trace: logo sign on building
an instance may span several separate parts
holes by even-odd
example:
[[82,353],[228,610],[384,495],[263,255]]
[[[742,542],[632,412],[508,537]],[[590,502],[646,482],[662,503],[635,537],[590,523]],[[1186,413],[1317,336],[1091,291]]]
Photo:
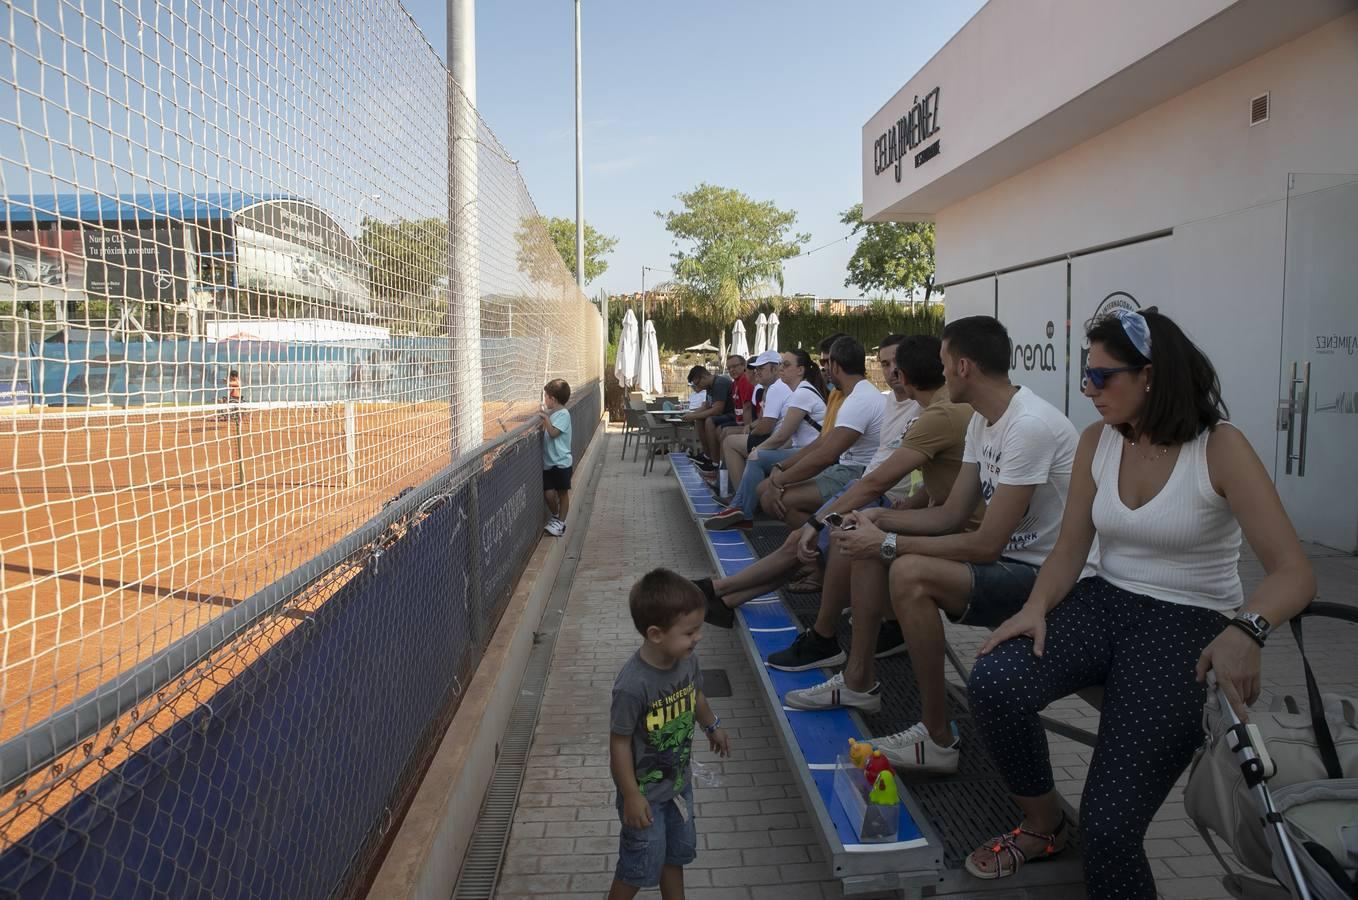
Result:
[[879,177],[884,171],[893,170],[895,182],[901,182],[903,161],[913,155],[914,165],[917,169],[939,154],[942,144],[937,140],[917,152],[915,150],[939,132],[939,101],[941,93],[939,86],[921,97],[916,95],[909,110],[874,141],[874,171]]
[[159,225],[145,228],[86,228],[83,233],[84,273],[84,289],[87,294],[118,299],[176,302],[188,297],[188,262],[181,225]]

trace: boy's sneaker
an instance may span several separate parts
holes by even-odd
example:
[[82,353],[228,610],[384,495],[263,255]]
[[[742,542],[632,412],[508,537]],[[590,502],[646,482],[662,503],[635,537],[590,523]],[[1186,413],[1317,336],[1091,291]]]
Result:
[[875,646],[874,657],[878,659],[884,659],[905,652],[907,647],[901,626],[894,620],[885,620],[881,624]]
[[563,536],[565,529],[565,522],[558,518],[552,517],[543,530],[548,534],[552,536]]
[[771,654],[766,661],[769,667],[783,671],[796,672],[818,668],[840,666],[846,662],[847,657],[835,638],[824,638],[811,628],[797,636],[788,648]]
[[880,682],[875,684],[870,691],[864,692],[855,691],[847,688],[842,673],[835,675],[827,681],[809,688],[787,692],[783,702],[789,707],[799,710],[822,710],[843,707],[853,707],[868,713],[876,713],[881,710]]
[[741,509],[734,507],[727,507],[704,521],[704,529],[714,531],[719,531],[739,527],[751,527],[752,523],[745,515]]
[[942,747],[932,740],[925,725],[921,722],[902,732],[881,738],[871,738],[871,742],[897,770],[941,774],[953,774],[958,771],[960,756],[960,738],[954,737],[951,747]]

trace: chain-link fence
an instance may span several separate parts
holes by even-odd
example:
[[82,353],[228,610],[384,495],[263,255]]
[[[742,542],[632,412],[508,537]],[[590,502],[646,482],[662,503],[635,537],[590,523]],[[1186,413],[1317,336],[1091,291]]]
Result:
[[513,163],[396,0],[15,0],[0,9],[0,50],[11,64],[0,82],[0,551],[4,598],[0,653],[0,895],[322,896],[359,890],[432,752],[542,530],[540,431],[530,422],[548,378],[568,379],[577,461],[599,422],[600,316],[571,282]]

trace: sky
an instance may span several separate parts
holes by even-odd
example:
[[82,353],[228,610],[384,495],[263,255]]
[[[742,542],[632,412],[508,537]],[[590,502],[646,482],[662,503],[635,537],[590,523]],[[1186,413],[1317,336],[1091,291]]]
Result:
[[[806,249],[830,246],[784,264],[785,292],[835,297],[862,296],[843,282],[854,245],[839,215],[861,199],[861,126],[982,6],[981,0],[870,2],[855,0],[697,0],[661,3],[651,0],[583,0],[585,211],[587,223],[618,240],[606,273],[587,286],[587,294],[640,290],[643,265],[648,288],[665,278],[676,246],[655,212],[679,208],[674,196],[707,181],[798,212],[796,230],[812,235]],[[477,4],[477,102],[482,116],[520,166],[522,175],[542,215],[575,217],[573,3],[569,0],[485,0]],[[440,54],[446,56],[446,0],[405,0],[407,9]]]

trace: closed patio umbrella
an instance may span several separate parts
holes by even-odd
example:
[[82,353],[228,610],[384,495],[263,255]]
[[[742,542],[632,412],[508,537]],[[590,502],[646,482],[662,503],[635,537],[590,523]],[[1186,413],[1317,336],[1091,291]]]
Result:
[[638,371],[639,340],[637,319],[633,311],[629,308],[624,317],[618,344],[615,370],[617,379],[624,390],[636,384]]
[[659,358],[657,338],[653,321],[646,320],[643,331],[641,362],[638,374],[638,385],[641,391],[646,394],[655,395],[663,391],[663,386]]
[[763,352],[769,348],[767,337],[767,320],[765,314],[760,313],[756,320],[756,328],[754,342],[753,355],[757,355]]
[[779,324],[779,318],[776,312],[769,314],[767,321],[767,345],[766,349],[779,350],[779,340],[778,336]]
[[738,320],[733,324],[730,351],[730,355],[735,355],[744,358],[750,356],[745,327],[742,320]]

